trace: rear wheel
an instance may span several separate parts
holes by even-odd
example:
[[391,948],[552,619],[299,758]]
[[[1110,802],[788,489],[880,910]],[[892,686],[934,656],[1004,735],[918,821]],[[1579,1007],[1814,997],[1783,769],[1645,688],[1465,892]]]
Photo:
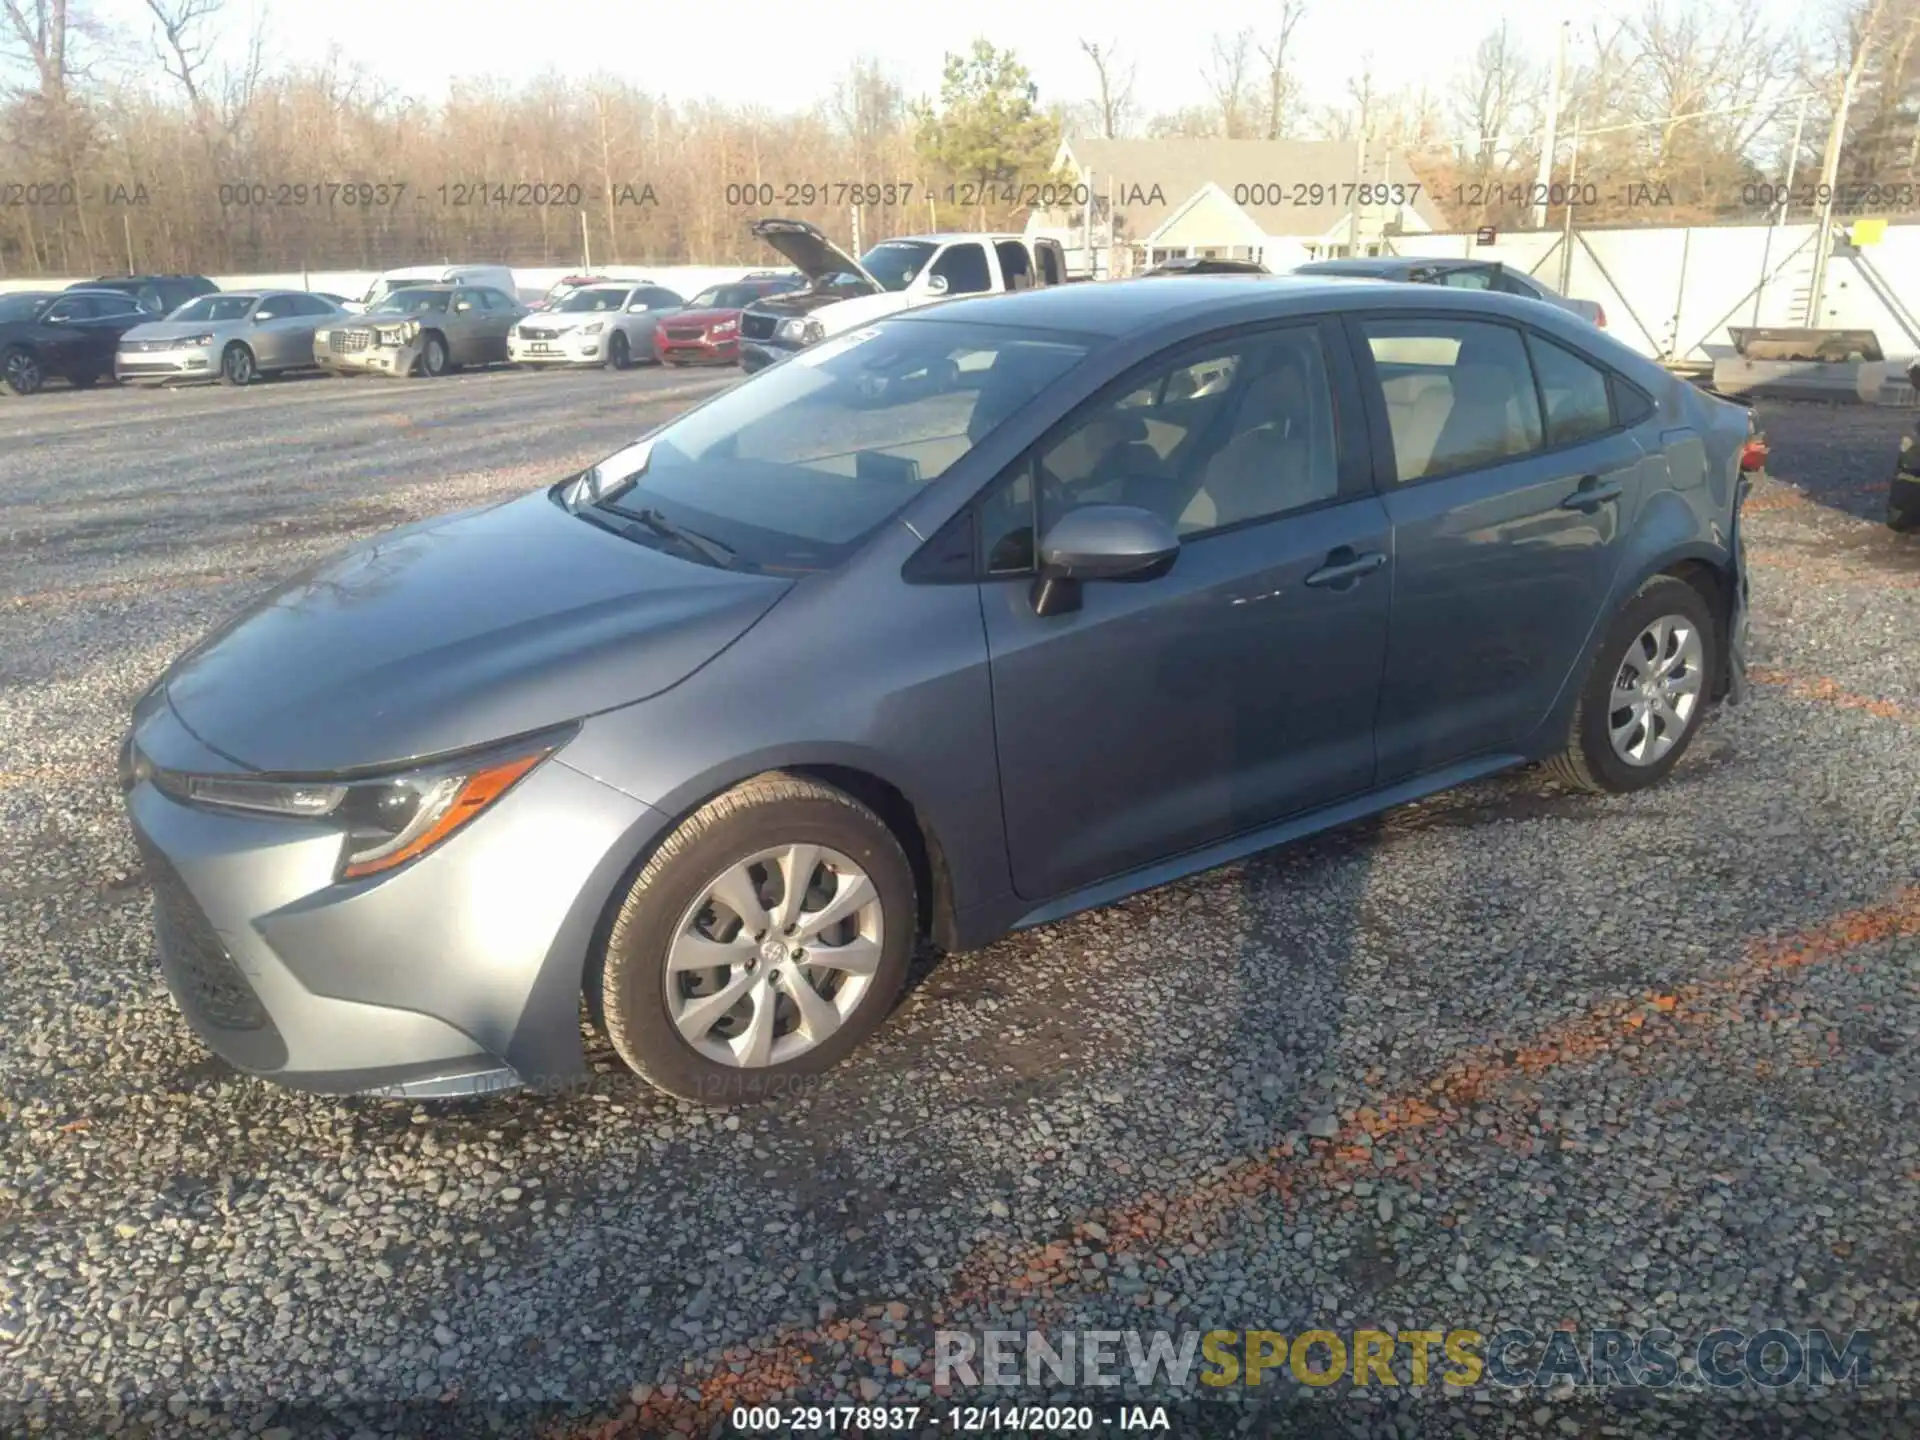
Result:
[[875,814],[842,791],[776,771],[756,778],[709,802],[681,825],[649,859],[622,901],[588,993],[591,1007],[625,1062],[654,1086],[683,1098],[707,1103],[766,1098],[839,1062],[882,1023],[904,982],[916,928],[916,891],[911,867],[894,836]]
[[44,370],[37,358],[29,350],[15,346],[0,357],[0,385],[15,396],[28,396],[36,393],[43,387],[45,379]]
[[221,358],[220,381],[230,386],[243,387],[253,382],[257,374],[255,358],[249,347],[241,342],[234,342],[226,348]]
[[1886,524],[1894,530],[1901,532],[1920,530],[1920,477],[1902,472],[1895,475],[1889,493]]
[[1595,793],[1629,793],[1664,780],[1691,744],[1711,694],[1711,677],[1717,673],[1717,627],[1706,601],[1694,587],[1669,575],[1650,579],[1616,617],[1600,647],[1575,712],[1566,750],[1549,763],[1554,777],[1573,787]]

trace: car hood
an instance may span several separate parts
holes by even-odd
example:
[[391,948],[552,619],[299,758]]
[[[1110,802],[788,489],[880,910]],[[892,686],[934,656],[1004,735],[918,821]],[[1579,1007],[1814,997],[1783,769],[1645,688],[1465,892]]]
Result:
[[202,742],[243,766],[270,772],[327,773],[388,764],[491,742],[648,698],[688,677],[759,619],[794,582],[714,568],[617,536],[567,511],[541,492],[502,504],[413,524],[351,549],[275,589],[175,663],[166,679],[167,696],[180,719]]
[[728,321],[737,321],[743,311],[737,308],[704,308],[697,310],[683,310],[663,312],[663,318],[670,317],[674,324],[698,324],[706,326]]
[[818,228],[804,221],[770,219],[754,223],[750,232],[779,252],[811,283],[841,272],[847,272],[861,277],[877,291],[883,288],[857,261],[824,235]]
[[828,306],[844,302],[848,298],[845,293],[820,290],[800,290],[763,298],[755,301],[747,309],[755,313],[770,314],[783,318],[814,313]]
[[122,337],[123,342],[128,341],[183,339],[198,335],[211,333],[224,335],[247,326],[249,321],[167,321],[141,323],[128,330]]

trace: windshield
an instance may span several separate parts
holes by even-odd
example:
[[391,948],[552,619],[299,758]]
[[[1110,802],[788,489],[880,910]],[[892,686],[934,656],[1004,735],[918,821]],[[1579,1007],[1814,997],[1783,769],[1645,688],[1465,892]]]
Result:
[[45,293],[21,293],[0,298],[0,323],[12,323],[31,320],[56,297]]
[[437,283],[435,280],[420,278],[407,279],[401,278],[386,278],[374,281],[363,298],[363,303],[370,306],[397,292],[408,288]]
[[623,308],[628,292],[623,288],[595,288],[578,290],[569,295],[555,307],[557,311],[567,313],[616,311]]
[[675,526],[705,535],[736,551],[742,565],[793,574],[830,567],[953,465],[1008,416],[1084,359],[1087,347],[1043,332],[920,320],[888,322],[832,338],[709,402],[598,466],[603,506],[630,514],[653,509]]
[[229,322],[245,319],[257,302],[253,297],[226,295],[205,296],[188,303],[167,317],[172,320],[190,322]]
[[888,241],[876,246],[861,257],[861,265],[886,291],[900,291],[907,287],[924,266],[937,248],[934,244],[922,241]]
[[710,287],[693,297],[685,308],[689,310],[710,309],[743,309],[767,291],[763,287],[735,284]]
[[443,313],[448,310],[452,292],[419,289],[407,290],[395,290],[379,303],[370,313],[399,314]]

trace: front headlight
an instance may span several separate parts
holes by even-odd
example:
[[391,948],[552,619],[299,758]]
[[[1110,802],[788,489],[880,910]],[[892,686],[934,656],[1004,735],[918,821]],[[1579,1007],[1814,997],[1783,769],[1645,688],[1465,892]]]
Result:
[[356,879],[390,870],[430,851],[482,813],[570,737],[571,729],[390,775],[356,780],[274,780],[221,776],[191,776],[153,771],[154,783],[174,798],[213,808],[297,818],[329,819],[344,831],[338,879]]
[[814,344],[824,338],[824,327],[816,320],[805,317],[794,317],[782,322],[779,328],[780,337],[804,346]]
[[202,347],[210,345],[213,339],[212,333],[204,333],[183,339],[180,343],[186,346],[197,346]]
[[596,335],[601,333],[605,328],[605,322],[593,322],[593,323],[583,326],[580,333],[584,335]]
[[717,323],[712,328],[710,333],[715,336],[730,335],[739,329],[739,321],[730,320]]

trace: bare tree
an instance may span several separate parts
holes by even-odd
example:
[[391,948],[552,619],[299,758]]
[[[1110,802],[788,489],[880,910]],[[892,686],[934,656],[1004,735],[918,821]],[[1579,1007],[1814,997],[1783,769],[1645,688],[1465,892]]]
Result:
[[1095,110],[1101,135],[1108,139],[1119,138],[1131,129],[1134,105],[1135,68],[1131,62],[1122,62],[1118,57],[1118,46],[1110,42],[1105,45],[1082,38],[1078,43],[1094,67],[1096,76]]
[[1266,67],[1265,117],[1264,132],[1267,139],[1281,138],[1291,130],[1298,101],[1298,88],[1288,67],[1289,49],[1294,32],[1306,12],[1306,0],[1281,0],[1278,27],[1269,40],[1257,46],[1259,56]]
[[1252,31],[1242,30],[1230,36],[1216,36],[1212,43],[1212,52],[1205,78],[1216,117],[1218,136],[1231,139],[1248,138],[1251,129],[1250,118],[1252,103],[1249,94],[1255,48]]
[[1540,70],[1516,44],[1505,19],[1481,40],[1467,66],[1450,87],[1449,117],[1458,128],[1456,149],[1460,160],[1475,170],[1486,171],[1509,162],[1514,137],[1534,129],[1531,112],[1538,103]]

